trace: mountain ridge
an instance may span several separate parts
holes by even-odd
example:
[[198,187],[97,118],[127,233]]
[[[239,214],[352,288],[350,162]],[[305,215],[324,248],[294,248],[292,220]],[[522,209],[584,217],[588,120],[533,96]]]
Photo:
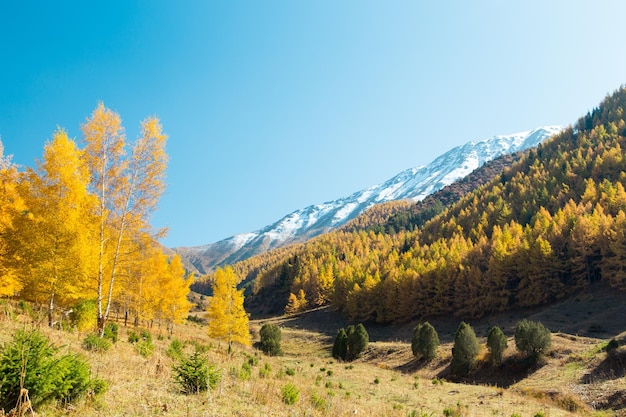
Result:
[[436,158],[429,165],[410,168],[401,172],[383,183],[366,188],[350,195],[320,204],[311,205],[288,214],[276,222],[254,232],[239,234],[204,246],[172,248],[201,274],[208,273],[217,266],[234,263],[255,255],[280,247],[301,242],[341,226],[375,204],[400,200],[420,201],[429,195],[464,177],[487,162],[502,155],[509,154],[534,147],[548,138],[562,131],[562,126],[544,126],[532,130],[506,135],[497,135],[487,139],[471,141],[467,143],[453,148]]

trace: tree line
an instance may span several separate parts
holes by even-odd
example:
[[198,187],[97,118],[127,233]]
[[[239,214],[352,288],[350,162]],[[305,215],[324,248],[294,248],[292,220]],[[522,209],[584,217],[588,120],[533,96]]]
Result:
[[0,275],[0,296],[13,296],[47,306],[49,326],[54,324],[58,311],[66,311],[83,300],[96,300],[97,329],[102,333],[107,319],[114,312],[140,320],[162,320],[170,324],[187,318],[190,305],[186,298],[193,278],[187,275],[179,258],[167,256],[156,240],[165,232],[152,230],[149,220],[164,189],[167,160],[165,149],[166,138],[158,118],[151,117],[142,121],[140,135],[132,144],[127,142],[120,116],[100,103],[82,125],[81,147],[62,129],[57,130],[45,145],[42,159],[37,161],[36,167],[20,170],[4,153],[0,142]]

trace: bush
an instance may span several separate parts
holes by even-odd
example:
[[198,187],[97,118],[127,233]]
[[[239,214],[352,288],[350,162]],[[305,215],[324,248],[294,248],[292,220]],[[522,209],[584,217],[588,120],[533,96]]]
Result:
[[103,337],[109,340],[113,343],[116,343],[118,339],[118,332],[119,328],[117,324],[112,322],[108,322],[104,328]]
[[454,341],[454,345],[452,351],[451,369],[454,374],[461,376],[465,376],[469,374],[474,367],[479,350],[479,344],[474,331],[470,325],[462,321],[457,330]]
[[127,332],[127,339],[129,343],[133,344],[138,342],[139,340],[139,336],[135,331],[131,330]]
[[356,359],[366,348],[369,342],[369,335],[362,324],[358,324],[356,327],[351,325],[346,329],[339,329],[333,345],[332,354],[334,358],[350,361]]
[[[354,330],[355,331],[349,330],[347,333],[348,337],[347,344],[348,350],[346,359],[353,360],[360,356],[361,353],[366,349],[369,342],[369,336],[363,325],[359,323]],[[348,328],[351,329],[352,325]]]
[[146,358],[150,357],[153,354],[155,347],[150,339],[150,341],[142,339],[138,342],[137,342],[135,346],[137,351],[142,357]]
[[[78,356],[70,354],[57,357],[58,348],[52,346],[47,338],[37,331],[29,332],[22,330],[15,333],[12,342],[4,343],[0,357],[0,409],[10,410],[15,407],[20,395],[20,385],[27,389],[32,405],[36,407],[47,402],[58,401],[71,402],[87,392],[99,393],[106,389],[106,384],[100,380],[90,380],[90,372],[89,365]],[[24,373],[22,378],[22,368]]]
[[501,365],[503,353],[508,345],[507,337],[498,326],[494,326],[490,331],[488,335],[487,344],[488,349],[491,355],[492,363],[497,366]]
[[296,386],[292,383],[288,383],[281,388],[283,402],[288,405],[292,405],[298,402],[300,393]]
[[348,340],[346,332],[344,328],[339,329],[334,342],[332,352],[332,356],[337,359],[345,360],[347,353],[347,340]]
[[439,340],[437,332],[430,323],[427,322],[423,324],[420,324],[414,328],[411,346],[414,357],[423,358],[430,361],[436,357]]
[[170,344],[166,352],[166,355],[171,358],[177,360],[182,358],[183,356],[183,345],[180,341],[179,339],[175,338],[170,342]]
[[515,331],[515,342],[517,350],[525,354],[530,357],[538,358],[548,350],[551,346],[551,332],[539,322],[535,322],[527,320],[523,320],[517,324]]
[[101,338],[96,334],[92,333],[87,335],[83,341],[82,346],[85,350],[99,353],[103,353],[108,351],[112,345],[110,339]]
[[260,336],[261,350],[265,353],[271,356],[274,356],[282,354],[280,343],[281,343],[281,330],[278,325],[270,324],[264,324],[260,331]]
[[221,372],[208,363],[208,359],[196,351],[191,356],[182,358],[177,364],[173,366],[174,380],[179,387],[181,392],[185,394],[192,394],[201,392],[216,388],[221,379]]
[[95,329],[97,322],[97,305],[96,300],[83,300],[74,305],[70,314],[70,321],[73,327],[74,326],[81,332]]

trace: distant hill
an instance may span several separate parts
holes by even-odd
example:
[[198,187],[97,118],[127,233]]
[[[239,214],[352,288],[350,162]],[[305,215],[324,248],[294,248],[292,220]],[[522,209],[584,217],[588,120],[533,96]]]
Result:
[[466,176],[487,162],[501,156],[534,147],[563,129],[558,126],[549,126],[509,135],[499,135],[485,140],[475,141],[456,147],[445,153],[426,166],[408,169],[381,184],[356,192],[349,196],[321,204],[313,205],[293,212],[278,221],[255,232],[236,235],[220,241],[197,247],[179,247],[173,249],[201,274],[212,271],[216,266],[235,263],[264,252],[283,246],[306,241],[311,238],[340,227],[374,205],[386,202],[404,200],[419,201],[448,185]]

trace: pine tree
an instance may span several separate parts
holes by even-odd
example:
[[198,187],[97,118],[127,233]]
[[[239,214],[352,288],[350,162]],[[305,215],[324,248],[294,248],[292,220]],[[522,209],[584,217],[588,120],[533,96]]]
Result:
[[273,356],[280,355],[282,352],[280,344],[281,342],[281,332],[280,327],[274,324],[266,324],[261,327],[260,332],[260,338],[261,350],[268,355]]
[[243,290],[237,290],[237,279],[231,267],[226,267],[225,269],[217,268],[214,275],[213,294],[207,309],[208,313],[208,332],[209,336],[228,342],[229,352],[232,352],[232,342],[248,345],[251,345],[251,338],[248,326],[248,316],[244,309],[243,304],[244,301]]
[[479,344],[474,331],[470,325],[464,322],[461,322],[456,332],[452,352],[451,370],[455,374],[461,376],[465,376],[469,374],[474,367],[479,350]]
[[418,325],[414,328],[411,346],[412,350],[414,356],[423,358],[430,361],[436,357],[439,340],[437,332],[429,322],[426,322]]
[[369,336],[363,324],[359,323],[356,327],[350,326],[347,332],[347,351],[346,360],[353,360],[359,357],[362,352],[366,349],[369,342]]
[[517,350],[527,355],[532,358],[538,359],[543,354],[551,347],[551,332],[541,323],[528,320],[522,320],[516,325],[515,334],[515,342]]
[[502,358],[504,350],[506,349],[508,344],[506,335],[502,331],[499,327],[495,326],[489,331],[487,342],[487,346],[491,355],[491,358],[494,365],[499,366],[502,362]]
[[337,359],[345,360],[347,355],[347,343],[348,337],[344,328],[339,329],[334,342],[332,352],[332,356]]

